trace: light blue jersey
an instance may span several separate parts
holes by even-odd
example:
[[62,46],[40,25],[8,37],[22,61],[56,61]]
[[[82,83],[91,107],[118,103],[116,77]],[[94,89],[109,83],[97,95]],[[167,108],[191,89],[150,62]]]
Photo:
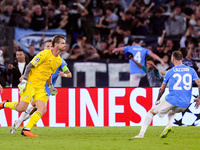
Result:
[[[138,45],[134,45],[136,46],[128,46],[122,47],[125,52],[129,52],[133,54],[134,56],[134,60],[141,64],[143,66],[145,66],[145,59],[148,54],[149,54],[150,50],[144,48]],[[130,70],[130,74],[145,74],[145,72],[141,69],[130,59],[129,58]]]
[[165,97],[166,101],[175,106],[186,108],[189,106],[191,100],[192,90],[192,81],[193,81],[199,78],[195,70],[192,68],[183,64],[175,66],[174,67],[167,71],[167,72],[165,75],[163,83],[166,84],[169,82],[169,94]]
[[[52,74],[52,82],[53,86],[54,86],[59,75],[58,76],[59,71],[61,71],[66,72],[64,71],[68,70],[67,64],[62,58],[62,63],[55,72],[56,73]],[[47,93],[48,97],[49,96],[51,95],[49,87],[46,82],[45,87],[45,89]]]

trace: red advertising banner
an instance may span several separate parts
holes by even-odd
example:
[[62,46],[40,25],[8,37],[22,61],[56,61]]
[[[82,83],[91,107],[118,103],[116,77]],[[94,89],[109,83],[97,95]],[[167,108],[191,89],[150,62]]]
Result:
[[[153,95],[152,88],[58,88],[58,93],[56,97],[51,96],[49,99],[47,112],[37,124],[37,126],[63,127],[68,126],[82,126],[80,127],[89,126],[129,126],[140,125],[146,113],[151,107],[153,102],[152,100]],[[19,117],[20,113],[16,112],[16,111],[6,108],[0,111],[0,126],[11,126],[14,121]],[[1,97],[1,101],[5,99],[9,99],[11,101],[19,101],[20,97],[18,93],[18,89],[5,88]]]

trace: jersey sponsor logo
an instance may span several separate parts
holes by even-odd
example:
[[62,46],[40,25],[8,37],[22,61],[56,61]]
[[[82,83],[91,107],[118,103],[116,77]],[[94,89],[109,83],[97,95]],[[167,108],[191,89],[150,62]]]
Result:
[[57,67],[59,64],[59,62],[57,62],[56,65]]

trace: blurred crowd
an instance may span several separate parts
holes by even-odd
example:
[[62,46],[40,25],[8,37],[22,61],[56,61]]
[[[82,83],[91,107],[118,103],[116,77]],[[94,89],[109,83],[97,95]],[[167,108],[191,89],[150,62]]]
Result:
[[[104,59],[116,59],[127,60],[122,52],[113,55],[112,50],[117,47],[121,47],[131,45],[134,39],[133,35],[135,36],[158,37],[158,41],[156,45],[147,44],[143,41],[142,46],[148,48],[159,56],[167,65],[165,66],[170,66],[170,61],[171,53],[181,47],[187,48],[188,54],[187,58],[197,63],[200,59],[200,4],[199,0],[118,0],[0,0],[0,25],[30,29],[37,31],[53,29],[62,29],[66,31],[67,35],[67,47],[65,51],[61,53],[61,57],[66,60],[81,60],[85,61]],[[29,61],[34,55],[35,46],[30,44],[29,49],[30,53],[27,54],[27,61]],[[5,56],[7,52],[5,47],[1,45],[2,56]],[[16,58],[16,51],[21,48],[14,42],[14,52]],[[41,50],[43,49],[44,39],[45,35],[41,37]]]

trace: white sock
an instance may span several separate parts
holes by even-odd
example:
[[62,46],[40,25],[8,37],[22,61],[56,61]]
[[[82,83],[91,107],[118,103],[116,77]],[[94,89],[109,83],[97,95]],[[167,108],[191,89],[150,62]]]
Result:
[[30,117],[29,113],[25,112],[22,112],[22,113],[18,119],[18,121],[22,122],[26,120]]
[[145,117],[144,121],[141,127],[141,129],[139,135],[144,136],[145,133],[152,120],[153,116],[153,114],[149,112],[148,112]]
[[34,107],[35,106],[30,105],[32,104],[30,102],[25,112],[30,113]]
[[30,102],[25,112],[22,112],[22,113],[18,119],[21,123],[22,122],[26,120],[30,117],[29,113],[31,112],[34,107],[31,105],[31,104]]
[[172,113],[172,111],[169,111],[168,114],[168,122],[167,126],[173,127],[172,126],[175,116],[175,113]]

